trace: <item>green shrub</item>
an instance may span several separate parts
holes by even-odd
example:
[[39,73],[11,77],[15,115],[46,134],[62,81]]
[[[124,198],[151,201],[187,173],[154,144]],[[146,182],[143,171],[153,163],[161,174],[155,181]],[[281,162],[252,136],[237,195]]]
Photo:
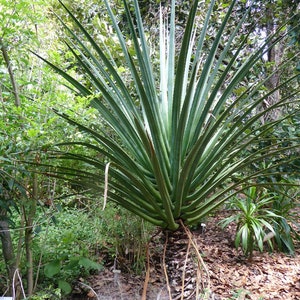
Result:
[[[97,259],[95,249],[99,238],[95,234],[96,227],[95,220],[85,211],[74,208],[65,208],[55,214],[55,218],[51,218],[56,221],[36,228],[35,247],[34,252],[37,259],[41,259],[43,270],[40,274],[39,281],[47,285],[53,284],[61,289],[63,293],[70,293],[72,281],[81,276],[87,276],[93,270],[98,270],[102,267],[100,263],[95,262]],[[35,261],[37,266],[39,261]]]
[[[84,277],[90,274],[91,271],[101,269],[104,263],[116,261],[120,263],[115,267],[122,268],[129,262],[133,271],[142,271],[144,267],[146,243],[149,239],[150,233],[153,226],[143,221],[139,218],[121,208],[117,208],[112,204],[108,204],[103,212],[99,207],[88,207],[88,202],[83,210],[75,207],[62,209],[50,217],[52,221],[46,226],[36,227],[35,248],[35,256],[38,260],[42,255],[42,263],[43,271],[40,276],[39,282],[43,282],[43,286],[52,285],[59,287],[65,293],[71,292],[71,286],[73,281],[80,277]],[[43,214],[40,218],[44,218]]]

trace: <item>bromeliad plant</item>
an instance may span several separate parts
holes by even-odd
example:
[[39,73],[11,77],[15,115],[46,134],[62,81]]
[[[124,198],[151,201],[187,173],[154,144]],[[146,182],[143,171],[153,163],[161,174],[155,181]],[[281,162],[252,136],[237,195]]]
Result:
[[245,193],[245,199],[236,197],[232,202],[232,207],[237,210],[236,214],[224,219],[220,223],[224,229],[227,226],[232,222],[236,223],[237,227],[235,239],[235,244],[236,248],[241,247],[245,255],[252,259],[254,249],[257,247],[262,253],[264,246],[264,242],[267,242],[271,248],[273,247],[271,240],[267,238],[270,233],[273,237],[275,234],[274,226],[275,220],[282,218],[270,209],[270,206],[273,201],[273,197],[265,192],[267,191],[258,191],[256,187],[250,187]]
[[[177,43],[175,17],[175,1],[170,1],[170,15],[166,18],[161,12],[159,32],[159,66],[155,65],[158,61],[151,53],[137,1],[123,1],[128,29],[125,34],[119,27],[117,19],[108,2],[104,1],[122,53],[110,53],[106,46],[100,47],[67,7],[62,4],[76,25],[77,33],[61,20],[70,37],[66,42],[77,61],[78,67],[82,72],[81,79],[76,79],[63,70],[47,61],[52,68],[68,81],[80,96],[91,98],[90,105],[98,110],[102,126],[84,125],[65,114],[57,111],[60,116],[93,138],[94,142],[75,141],[59,145],[84,147],[99,154],[92,156],[62,151],[56,152],[55,158],[72,159],[88,165],[87,169],[57,167],[54,171],[56,175],[99,192],[105,191],[104,201],[113,201],[155,225],[174,231],[180,226],[181,221],[187,225],[196,224],[202,218],[218,207],[243,187],[247,188],[256,184],[271,186],[275,183],[258,183],[257,178],[275,173],[276,165],[270,165],[264,169],[254,170],[251,166],[271,157],[277,158],[286,151],[296,149],[295,140],[285,144],[273,141],[270,145],[256,151],[249,151],[270,129],[278,125],[285,116],[267,123],[259,123],[264,115],[285,106],[287,102],[295,104],[294,114],[299,113],[299,90],[263,110],[259,109],[262,103],[277,90],[296,82],[297,75],[291,76],[273,90],[266,90],[265,85],[270,76],[248,85],[249,74],[255,75],[255,69],[268,49],[288,36],[281,27],[274,35],[268,37],[250,54],[245,58],[244,49],[248,41],[248,35],[239,35],[247,18],[247,12],[234,27],[229,25],[237,1],[233,1],[218,29],[214,29],[211,19],[215,1],[211,1],[202,25],[198,26],[198,1],[193,2],[179,48]],[[120,72],[119,65],[120,57],[124,57],[126,72]],[[290,65],[287,60],[278,69],[282,70]],[[213,42],[207,38],[215,30]],[[135,49],[128,48],[128,38]],[[238,47],[231,48],[238,38]],[[225,31],[228,38],[224,39]]]

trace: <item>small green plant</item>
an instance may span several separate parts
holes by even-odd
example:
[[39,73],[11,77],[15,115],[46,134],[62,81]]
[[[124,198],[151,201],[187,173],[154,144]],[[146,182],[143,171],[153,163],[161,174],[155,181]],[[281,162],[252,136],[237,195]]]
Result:
[[245,299],[246,296],[250,294],[251,293],[247,290],[243,289],[239,289],[235,291],[233,291],[233,296],[227,300],[233,300],[238,299],[236,300]]
[[66,274],[72,275],[77,274],[79,270],[80,272],[87,273],[92,270],[99,270],[101,267],[101,265],[85,257],[72,257],[67,263],[62,260],[58,259],[52,261],[46,264],[44,268],[44,273],[47,278],[54,280],[58,287],[64,294],[68,294],[72,292],[72,287],[70,283],[66,279]]
[[42,291],[37,292],[36,294],[28,298],[28,300],[47,300],[49,299],[54,300],[58,300],[62,299],[61,290],[58,288],[54,288],[53,286],[49,286],[48,288]]
[[275,213],[281,217],[275,220],[273,227],[275,232],[274,241],[275,246],[276,245],[277,249],[288,254],[293,255],[295,250],[294,247],[294,239],[300,239],[299,230],[300,230],[299,217],[299,213],[297,213],[297,207],[299,207],[299,202],[295,199],[297,199],[297,194],[289,195],[288,191],[284,191],[280,193],[274,193],[274,200],[272,203],[272,208]]
[[[234,198],[232,205],[237,211],[236,214],[224,219],[220,223],[223,229],[224,228],[234,221],[237,225],[237,230],[235,240],[235,244],[236,248],[241,247],[245,255],[251,260],[256,245],[260,251],[263,251],[265,238],[270,231],[273,235],[275,233],[273,225],[276,219],[281,217],[269,209],[270,205],[274,198],[268,194],[263,190],[259,191],[256,187],[250,187],[245,194],[246,198],[244,199]],[[268,244],[272,247],[271,240],[267,239]]]

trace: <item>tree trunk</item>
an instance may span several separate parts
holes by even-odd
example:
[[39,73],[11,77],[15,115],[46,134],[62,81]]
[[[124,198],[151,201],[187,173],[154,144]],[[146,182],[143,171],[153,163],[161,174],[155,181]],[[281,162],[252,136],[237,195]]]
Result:
[[6,220],[7,216],[7,210],[5,209],[1,209],[0,212],[0,235],[2,246],[2,251],[5,264],[6,267],[9,280],[9,291],[11,294],[11,289],[13,282],[13,277],[16,270],[16,262],[13,247],[8,221]]
[[11,64],[7,51],[6,46],[5,46],[3,41],[1,37],[0,39],[0,46],[3,57],[7,67],[11,82],[12,86],[12,91],[14,95],[15,99],[15,104],[18,108],[21,104],[18,89],[18,88],[14,75],[11,65]]
[[33,175],[33,184],[32,197],[29,201],[28,205],[28,211],[26,214],[24,208],[25,220],[26,220],[25,239],[26,258],[27,266],[27,292],[29,297],[33,294],[34,284],[34,270],[33,253],[32,249],[33,233],[33,225],[34,219],[36,212],[36,203],[38,196],[38,176],[35,172]]
[[[149,247],[152,267],[159,273],[160,283],[166,285],[166,290],[163,290],[163,299],[181,300],[196,299],[209,299],[210,287],[208,271],[205,266],[192,235],[188,228],[182,225],[176,232],[168,231],[163,231],[152,240]],[[147,299],[145,288],[148,285],[144,285],[144,299]],[[150,273],[148,277],[152,277]]]
[[9,224],[6,220],[7,216],[7,210],[5,209],[1,209],[0,212],[0,237],[2,245],[2,251],[5,264],[8,276],[8,294],[12,295],[12,288],[14,288],[15,294],[15,300],[21,299],[20,298],[20,296],[21,292],[19,278],[17,276],[14,281],[14,276],[17,269],[16,259],[15,257],[13,245],[10,233]]
[[[266,83],[266,87],[271,91],[275,89],[279,86],[280,82],[280,75],[278,71],[276,73],[276,70],[280,64],[284,49],[282,43],[277,43],[276,45],[270,48],[267,54],[267,66],[266,64],[267,72],[266,76],[274,72],[274,73],[269,79]],[[277,26],[275,22],[274,15],[273,11],[272,11],[271,7],[267,7],[266,12],[267,19],[268,21],[266,25],[266,32],[267,36],[276,32]],[[275,91],[263,102],[262,109],[265,109],[279,102],[281,97],[279,88]],[[281,113],[280,108],[274,109],[265,114],[262,121],[264,123],[270,121],[276,120],[280,117]]]
[[32,245],[32,228],[26,228],[25,233],[25,246],[26,252],[27,272],[27,292],[28,296],[31,296],[33,293],[34,279],[33,264]]

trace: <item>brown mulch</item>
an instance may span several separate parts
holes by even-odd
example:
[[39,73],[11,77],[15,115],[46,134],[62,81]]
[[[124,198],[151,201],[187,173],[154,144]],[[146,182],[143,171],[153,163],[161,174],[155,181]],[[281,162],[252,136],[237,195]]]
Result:
[[[232,227],[223,231],[217,224],[219,219],[217,215],[206,222],[206,232],[193,231],[194,237],[209,273],[210,285],[210,292],[207,298],[203,296],[199,299],[250,299],[257,300],[261,299],[284,300],[293,300],[300,299],[300,245],[296,244],[296,253],[294,257],[288,256],[281,253],[255,252],[251,263],[243,256],[241,252],[236,250],[233,245],[234,233],[234,228]],[[110,267],[93,276],[88,280],[89,284],[97,294],[97,298],[92,291],[87,289],[85,295],[78,296],[74,296],[73,299],[108,300],[139,300],[141,297],[146,276],[129,274],[128,272],[113,271],[114,267]],[[147,300],[158,299],[164,300],[169,298],[164,278],[163,271],[154,266],[150,266],[150,278],[147,290]],[[151,262],[158,259],[152,257],[154,249],[150,249]]]

